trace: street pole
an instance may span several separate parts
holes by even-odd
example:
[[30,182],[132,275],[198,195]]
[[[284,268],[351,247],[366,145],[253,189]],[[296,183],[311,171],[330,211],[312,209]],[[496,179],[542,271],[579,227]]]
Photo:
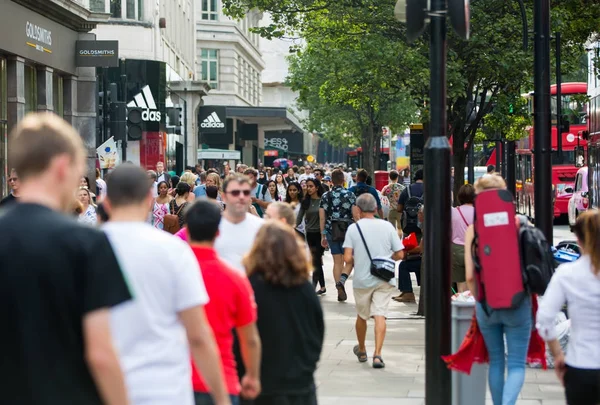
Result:
[[451,233],[450,224],[451,220],[450,157],[450,145],[447,138],[446,109],[446,0],[431,0],[430,19],[430,133],[424,149],[424,179],[425,217],[424,226],[425,304],[425,405],[447,405],[451,397],[451,373],[440,357],[451,352],[450,293]]
[[535,161],[534,174],[534,192],[535,224],[544,234],[549,242],[553,241],[553,226],[551,168],[551,128],[550,105],[550,9],[549,0],[534,0],[534,103],[534,157]]
[[516,165],[515,159],[516,155],[515,146],[515,141],[507,141],[506,144],[507,153],[506,154],[506,177],[508,188],[512,195],[516,197]]
[[562,108],[561,87],[562,83],[561,72],[561,35],[560,31],[555,33],[556,59],[556,111],[557,145],[558,163],[561,164],[563,163],[562,137]]
[[[127,100],[127,81],[126,68],[125,63],[126,63],[125,59],[121,59],[120,64],[121,93],[121,97],[124,102],[128,101]],[[122,137],[122,163],[126,163],[127,159],[128,134],[126,132]]]
[[470,147],[468,151],[468,183],[473,185],[475,181],[474,164],[474,142],[472,142]]

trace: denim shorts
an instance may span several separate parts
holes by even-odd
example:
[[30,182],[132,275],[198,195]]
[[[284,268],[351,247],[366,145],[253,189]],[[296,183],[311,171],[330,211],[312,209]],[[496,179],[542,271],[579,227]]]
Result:
[[326,236],[330,251],[332,255],[339,255],[344,253],[343,244],[343,242],[336,242],[332,241],[332,239],[331,235],[327,234]]

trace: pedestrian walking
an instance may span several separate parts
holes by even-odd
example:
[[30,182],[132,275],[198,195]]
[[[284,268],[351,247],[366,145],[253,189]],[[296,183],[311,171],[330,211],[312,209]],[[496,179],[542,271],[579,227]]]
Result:
[[120,354],[130,398],[133,404],[167,404],[194,405],[190,359],[190,353],[205,379],[216,404],[230,404],[218,351],[210,326],[207,321],[203,306],[209,301],[197,261],[189,246],[177,238],[155,228],[146,222],[148,208],[153,200],[151,191],[144,179],[146,175],[139,167],[125,163],[114,170],[108,180],[108,191],[105,204],[111,220],[103,227],[113,247],[136,300],[114,307],[111,314],[111,328],[114,340]]
[[332,179],[333,187],[330,191],[323,194],[321,198],[320,209],[320,221],[321,243],[324,248],[329,247],[334,263],[333,271],[336,288],[338,292],[338,301],[342,302],[347,300],[347,294],[345,290],[345,283],[351,272],[352,266],[344,263],[344,255],[343,244],[348,226],[353,222],[354,218],[353,208],[355,204],[356,198],[354,194],[342,187],[344,180],[344,174],[341,170],[337,169],[332,172]]
[[250,250],[254,242],[257,232],[263,224],[263,220],[257,216],[248,213],[251,202],[251,190],[250,179],[244,175],[237,174],[225,179],[223,186],[223,199],[225,204],[225,208],[219,228],[219,234],[215,242],[215,249],[221,258],[227,262],[241,273],[245,275],[245,270],[242,264],[242,259]]
[[309,280],[310,266],[302,244],[298,239],[291,227],[278,221],[267,221],[258,233],[255,243],[244,261],[255,296],[258,314],[257,324],[263,348],[261,362],[261,378],[262,392],[254,401],[254,405],[317,405],[314,375],[322,348],[324,336],[324,325],[323,312],[319,301]]
[[355,185],[349,188],[349,191],[353,193],[357,198],[364,193],[368,193],[372,195],[376,201],[377,205],[377,214],[381,219],[385,218],[383,213],[382,204],[377,190],[373,187],[367,183],[370,176],[366,170],[360,169],[357,173],[356,177],[357,181]]
[[[232,405],[238,405],[240,394],[248,399],[253,399],[260,393],[260,371],[261,345],[256,323],[256,305],[252,288],[247,278],[220,259],[214,248],[214,242],[217,236],[221,219],[221,208],[216,202],[208,200],[199,200],[194,202],[186,214],[188,240],[202,270],[202,275],[210,301],[205,306],[206,317],[212,329],[220,351],[221,361]],[[193,366],[193,386],[195,394],[195,405],[214,405],[209,389],[202,375]],[[235,329],[241,348],[246,373],[242,378],[240,386],[233,349],[234,339],[232,329]]]
[[[494,405],[515,405],[525,379],[526,360],[533,321],[531,296],[527,296],[516,309],[493,310],[487,303],[476,302],[476,320],[484,340],[489,356],[489,366],[488,381]],[[470,292],[477,292],[476,277],[476,272],[472,254],[472,250],[475,232],[472,224],[466,231],[464,244],[466,279]],[[477,180],[474,187],[477,194],[485,190],[498,189],[506,189],[506,184],[502,176],[483,176]]]
[[82,205],[82,213],[78,216],[78,222],[90,225],[95,225],[97,221],[96,216],[96,208],[93,203],[91,193],[87,187],[80,186],[77,193],[77,197],[79,201]]
[[[387,310],[395,289],[392,284],[373,275],[371,271],[372,259],[379,258],[398,260],[403,258],[403,246],[397,231],[389,222],[375,217],[377,210],[377,202],[371,194],[366,193],[357,198],[356,205],[358,209],[360,220],[349,227],[344,243],[344,260],[348,263],[353,263],[354,269],[353,289],[355,298],[357,315],[356,322],[356,331],[358,343],[354,348],[354,353],[360,362],[364,362],[368,360],[365,343],[367,328],[367,321],[372,317],[375,322],[375,346],[373,354],[373,368],[385,368],[385,363],[382,356],[383,343],[385,338]],[[392,269],[396,263],[391,262]]]
[[326,289],[323,268],[323,259],[324,249],[321,243],[320,220],[320,213],[321,198],[323,191],[320,181],[315,178],[309,178],[307,181],[307,194],[301,204],[300,210],[296,220],[296,227],[301,225],[305,220],[306,241],[311,253],[313,270],[313,285],[316,290],[318,284],[320,287],[316,294],[321,295],[326,293]]
[[10,170],[10,175],[8,179],[11,189],[10,193],[1,200],[0,201],[0,207],[10,205],[10,204],[18,201],[20,195],[19,191],[20,183],[18,175],[15,168]]
[[155,228],[163,230],[164,226],[164,217],[170,213],[170,204],[173,199],[168,193],[169,187],[168,183],[166,181],[162,181],[158,183],[157,189],[158,191],[158,196],[154,200],[152,206],[152,214],[153,220],[152,222]]
[[[296,218],[300,211],[301,206],[301,202],[305,198],[301,187],[299,183],[295,181],[290,181],[292,182],[288,182],[288,186],[285,201],[287,203],[293,208]],[[296,229],[301,235],[304,238],[306,230],[305,229],[305,221],[302,221],[298,226],[297,224]]]
[[473,186],[469,184],[464,184],[459,190],[457,196],[460,206],[451,208],[452,240],[452,282],[457,284],[458,292],[463,292],[467,290],[465,264],[465,250],[464,246],[465,242],[465,234],[469,226],[473,224],[474,218],[474,208],[473,204],[475,197],[475,190]]
[[[574,230],[583,255],[575,262],[562,264],[555,272],[540,304],[537,315],[537,328],[541,336],[547,341],[553,356],[556,374],[564,387],[568,405],[600,405],[600,249],[600,216],[597,211],[588,211],[579,215]],[[567,304],[572,328],[565,356],[558,341],[555,325],[556,316],[563,308]]]
[[381,193],[384,197],[388,198],[390,204],[390,208],[388,216],[388,221],[397,229],[401,229],[401,214],[397,210],[397,205],[401,194],[405,187],[404,185],[398,182],[399,176],[398,171],[392,170],[389,174],[389,184],[383,187]]
[[10,135],[11,142],[10,159],[20,177],[19,203],[6,208],[0,218],[0,321],[3,326],[0,343],[3,350],[0,371],[3,404],[36,405],[75,404],[98,405],[103,404],[124,405],[129,403],[117,352],[112,343],[109,308],[129,300],[131,295],[109,241],[103,233],[92,227],[82,225],[65,215],[71,209],[87,155],[80,136],[70,125],[55,114],[28,114]]
[[271,194],[267,190],[267,185],[270,178],[270,174],[267,174],[266,180],[264,184],[257,183],[257,171],[252,168],[244,170],[244,174],[248,177],[251,189],[251,198],[252,204],[255,208],[258,214],[258,216],[262,218],[267,207],[269,203],[273,201]]

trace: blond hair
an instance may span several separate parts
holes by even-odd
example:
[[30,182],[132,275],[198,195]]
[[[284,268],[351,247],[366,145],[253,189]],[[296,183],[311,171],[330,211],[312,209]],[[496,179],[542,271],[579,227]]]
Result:
[[220,190],[218,191],[222,191],[222,187],[221,180],[220,176],[216,173],[210,173],[206,176],[206,180],[210,179],[214,182],[216,187]]
[[189,172],[185,172],[180,178],[180,182],[188,184],[191,188],[193,188],[195,184],[196,180],[196,176],[193,173]]
[[30,113],[22,120],[10,134],[10,160],[22,180],[39,175],[47,170],[55,157],[66,154],[73,160],[85,156],[85,149],[81,138],[73,127],[54,113]]
[[505,189],[507,186],[505,181],[500,175],[496,174],[485,174],[476,181],[474,185],[475,191],[478,193],[490,189]]
[[290,204],[283,202],[275,202],[271,204],[276,210],[280,218],[285,219],[286,223],[294,228],[296,222],[296,218],[294,210]]
[[586,211],[579,215],[573,230],[577,238],[581,244],[584,252],[591,257],[592,270],[596,276],[600,274],[600,211]]

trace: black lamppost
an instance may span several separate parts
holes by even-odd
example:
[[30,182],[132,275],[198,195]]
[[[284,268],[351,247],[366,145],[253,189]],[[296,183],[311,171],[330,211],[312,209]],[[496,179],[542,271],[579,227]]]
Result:
[[424,185],[425,215],[424,231],[425,299],[425,377],[425,399],[427,405],[447,405],[451,397],[451,373],[440,357],[451,352],[450,294],[451,277],[450,273],[451,253],[450,249],[451,235],[451,186],[450,182],[451,150],[447,135],[446,104],[446,18],[448,14],[453,27],[459,36],[465,39],[469,38],[469,22],[470,16],[468,0],[430,0],[430,8],[427,10],[427,0],[399,0],[396,5],[395,14],[398,19],[407,23],[407,39],[411,41],[417,38],[425,30],[425,16],[428,15],[430,22],[430,123],[429,135],[424,149]]
[[535,224],[543,233],[551,244],[553,239],[553,226],[551,168],[551,128],[550,105],[550,7],[549,0],[534,0],[534,130],[534,157],[535,161],[534,174],[534,192]]

